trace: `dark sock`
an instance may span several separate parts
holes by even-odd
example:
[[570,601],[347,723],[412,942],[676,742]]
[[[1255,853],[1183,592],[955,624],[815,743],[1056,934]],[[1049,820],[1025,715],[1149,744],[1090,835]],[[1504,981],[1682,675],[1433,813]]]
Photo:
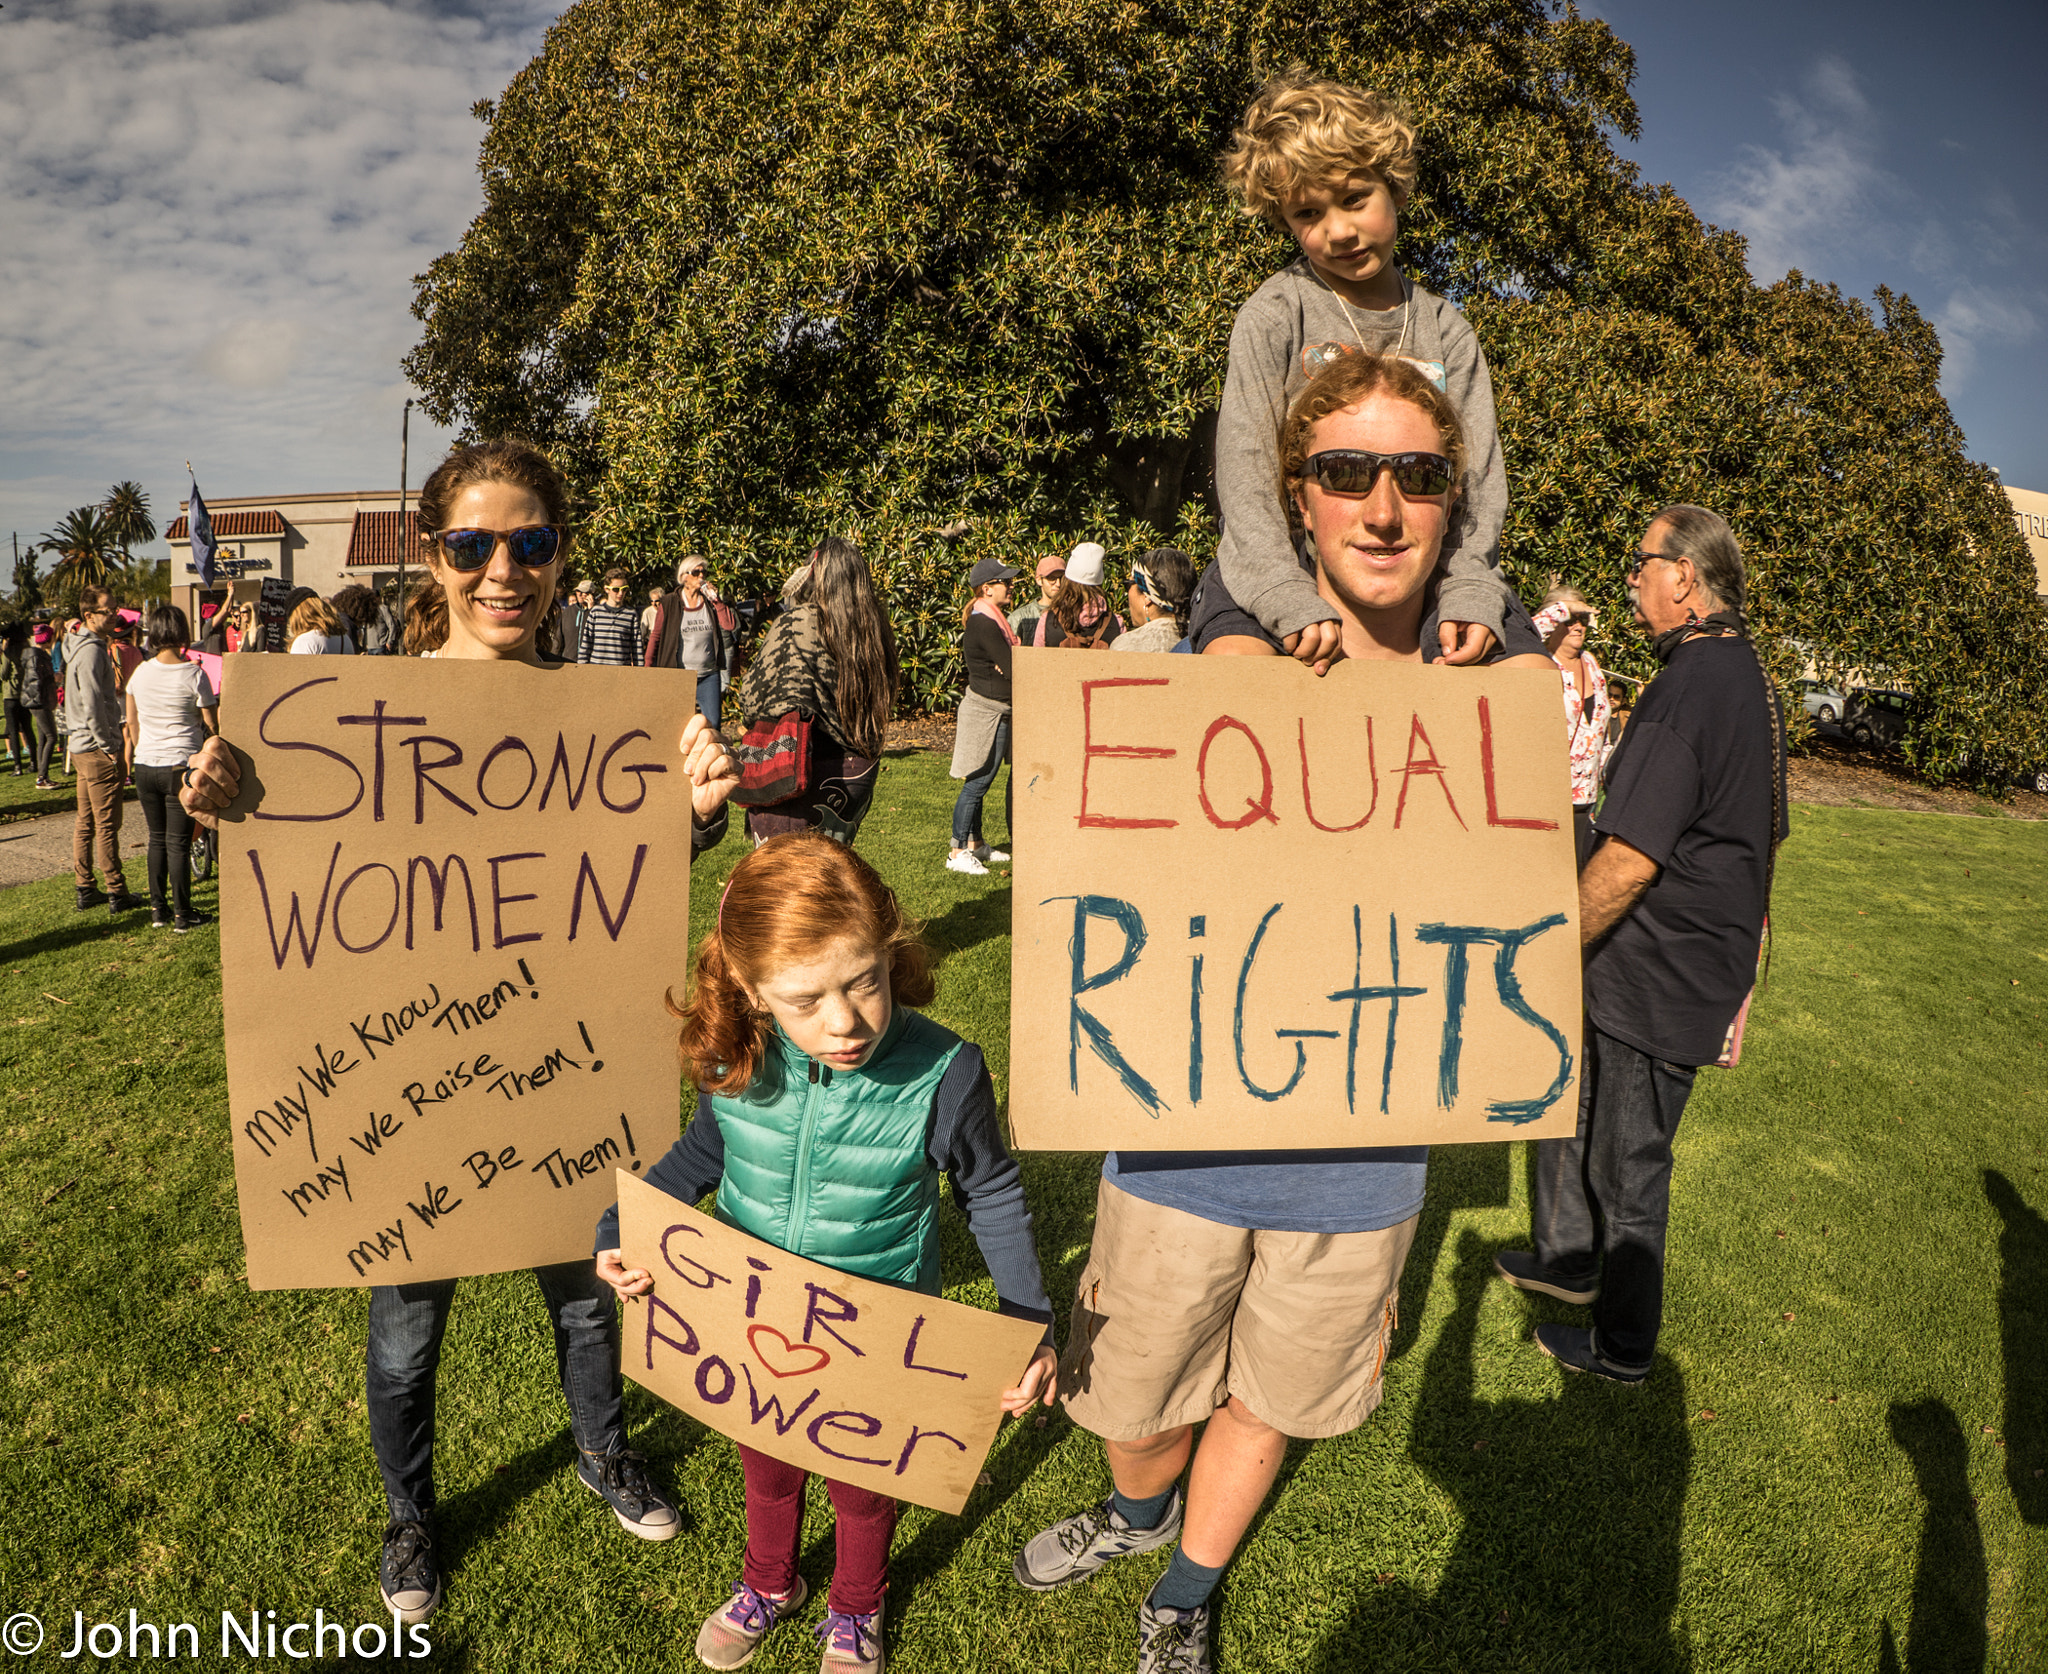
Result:
[[1111,1501],[1113,1508],[1133,1529],[1148,1530],[1157,1528],[1165,1516],[1174,1491],[1171,1484],[1168,1489],[1155,1497],[1140,1500],[1127,1497],[1120,1491],[1113,1490]]
[[1223,1567],[1207,1568],[1188,1559],[1183,1548],[1176,1546],[1169,1568],[1149,1594],[1147,1604],[1154,1609],[1165,1608],[1187,1610],[1204,1607],[1223,1573]]

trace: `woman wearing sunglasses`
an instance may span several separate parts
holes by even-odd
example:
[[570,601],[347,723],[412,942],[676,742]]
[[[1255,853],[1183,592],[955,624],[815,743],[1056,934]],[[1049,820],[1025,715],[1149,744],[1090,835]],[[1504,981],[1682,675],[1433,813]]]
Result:
[[[554,595],[567,542],[567,491],[547,458],[520,444],[502,442],[457,449],[432,473],[420,492],[419,515],[429,579],[407,607],[407,648],[440,659],[559,662]],[[367,1417],[390,1508],[379,1573],[386,1605],[404,1622],[424,1622],[438,1606],[442,1591],[434,1544],[433,1452],[436,1373],[456,1280],[371,1289],[366,1360]],[[643,1457],[629,1449],[623,1422],[618,1318],[611,1293],[587,1259],[534,1270],[555,1335],[581,1481],[603,1499],[626,1531],[646,1540],[667,1540],[680,1528],[676,1507],[648,1478]],[[692,716],[680,740],[693,793],[693,855],[723,835],[725,803],[738,777],[717,733],[701,716]],[[218,737],[189,759],[181,803],[201,823],[212,826],[237,789],[240,770]]]

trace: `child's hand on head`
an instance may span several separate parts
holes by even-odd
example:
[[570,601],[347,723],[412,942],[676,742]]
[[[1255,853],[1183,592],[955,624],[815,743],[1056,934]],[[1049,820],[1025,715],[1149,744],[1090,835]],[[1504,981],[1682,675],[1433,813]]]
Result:
[[598,1276],[623,1298],[630,1298],[643,1294],[652,1288],[651,1276],[643,1269],[627,1269],[623,1266],[620,1249],[615,1248],[599,1252],[595,1262]]
[[1011,1416],[1021,1415],[1042,1399],[1050,1407],[1057,1390],[1057,1357],[1050,1346],[1040,1345],[1018,1386],[1004,1391],[1000,1397],[1002,1409]]

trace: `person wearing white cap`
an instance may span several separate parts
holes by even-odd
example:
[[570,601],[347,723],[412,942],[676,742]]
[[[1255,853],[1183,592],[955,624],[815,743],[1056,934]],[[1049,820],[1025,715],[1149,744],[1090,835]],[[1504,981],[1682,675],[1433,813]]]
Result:
[[[958,711],[951,776],[965,781],[953,810],[951,847],[946,869],[985,876],[990,862],[1010,860],[1009,853],[990,847],[981,831],[982,806],[999,768],[1009,759],[1011,695],[1014,650],[1019,642],[1004,613],[1017,572],[991,556],[978,562],[969,575],[973,595],[963,617],[963,651],[969,680]],[[1006,782],[1005,817],[1009,824],[1012,780]]]
[[1110,611],[1102,586],[1107,553],[1098,542],[1082,542],[1070,552],[1061,588],[1037,622],[1033,644],[1043,647],[1057,647],[1070,637],[1079,637],[1084,643],[1106,647],[1124,632],[1124,622]]

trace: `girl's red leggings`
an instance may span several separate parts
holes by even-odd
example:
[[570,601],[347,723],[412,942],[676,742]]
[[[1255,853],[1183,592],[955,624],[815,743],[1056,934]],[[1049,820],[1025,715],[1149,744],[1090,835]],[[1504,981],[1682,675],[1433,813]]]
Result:
[[[795,1586],[808,1472],[741,1445],[739,1449],[744,1471],[748,1537],[743,1574],[746,1583],[760,1593],[780,1596]],[[895,1499],[828,1478],[826,1484],[836,1512],[836,1557],[829,1599],[831,1609],[850,1614],[868,1614],[880,1609],[886,1591],[888,1553],[899,1509]]]

